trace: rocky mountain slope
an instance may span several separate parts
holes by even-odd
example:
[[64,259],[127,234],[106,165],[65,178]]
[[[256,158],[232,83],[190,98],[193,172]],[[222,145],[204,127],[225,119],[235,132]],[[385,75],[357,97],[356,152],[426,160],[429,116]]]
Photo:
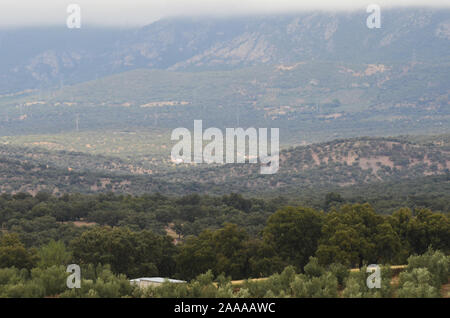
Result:
[[229,19],[198,18],[194,19],[165,19],[138,29],[100,29],[86,26],[79,30],[70,30],[62,27],[35,29],[5,30],[0,31],[0,94],[4,94],[29,89],[43,89],[97,78],[110,74],[140,68],[179,70],[224,69],[263,64],[288,64],[300,61],[320,60],[367,63],[380,63],[412,61],[448,61],[450,56],[450,10],[426,9],[395,9],[382,11],[382,29],[368,29],[366,25],[367,12],[334,13],[315,12],[292,15],[256,17],[244,17]]

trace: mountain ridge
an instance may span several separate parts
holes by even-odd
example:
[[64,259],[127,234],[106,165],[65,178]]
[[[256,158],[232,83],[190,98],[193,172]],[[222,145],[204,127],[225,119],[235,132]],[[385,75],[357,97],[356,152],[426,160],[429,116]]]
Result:
[[[383,9],[381,29],[371,30],[365,25],[368,14],[362,11],[343,13],[312,12],[299,14],[233,18],[229,20],[206,18],[176,18],[164,19],[138,29],[97,29],[88,27],[75,31],[62,28],[37,30],[0,30],[0,38],[7,49],[0,53],[0,81],[2,89],[0,94],[32,88],[42,89],[89,80],[111,74],[139,68],[182,70],[197,69],[224,69],[263,64],[290,63],[300,60],[321,60],[369,63],[377,63],[410,60],[424,61],[428,60],[449,61],[450,55],[448,43],[450,39],[450,9]],[[18,47],[13,42],[18,39],[24,46]],[[42,43],[50,44],[43,47]]]

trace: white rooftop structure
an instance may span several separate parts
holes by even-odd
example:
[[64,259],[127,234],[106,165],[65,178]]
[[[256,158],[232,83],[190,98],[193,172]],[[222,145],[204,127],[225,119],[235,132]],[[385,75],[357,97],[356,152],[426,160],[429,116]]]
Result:
[[139,287],[146,287],[152,285],[159,285],[165,283],[163,282],[176,283],[186,283],[186,281],[165,278],[159,277],[142,277],[144,278],[139,278],[130,280],[130,283],[139,285]]

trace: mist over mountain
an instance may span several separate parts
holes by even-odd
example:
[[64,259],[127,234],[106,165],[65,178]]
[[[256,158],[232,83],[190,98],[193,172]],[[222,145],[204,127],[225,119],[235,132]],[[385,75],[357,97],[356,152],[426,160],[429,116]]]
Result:
[[450,60],[450,10],[446,9],[391,9],[382,11],[382,24],[380,29],[370,29],[366,26],[367,12],[343,12],[335,13],[315,12],[283,15],[224,18],[174,18],[161,20],[141,28],[132,29],[96,28],[85,25],[81,29],[53,28],[33,28],[0,30],[0,93],[5,94],[30,89],[47,89],[94,79],[113,74],[140,68],[186,71],[211,70],[224,70],[263,64],[287,64],[302,61],[333,61],[363,63],[389,63],[410,61],[425,62],[445,62]]

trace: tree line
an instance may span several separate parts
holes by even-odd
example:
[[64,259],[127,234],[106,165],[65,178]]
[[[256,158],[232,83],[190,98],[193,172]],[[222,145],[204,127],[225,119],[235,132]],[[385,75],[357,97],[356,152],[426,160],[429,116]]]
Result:
[[[178,198],[177,204],[186,210],[167,205],[167,198],[155,195],[148,200],[142,198],[122,197],[119,201],[108,200],[108,196],[98,197],[99,201],[81,200],[77,201],[74,197],[54,198],[41,196],[2,197],[0,215],[3,227],[0,239],[0,268],[14,268],[31,271],[43,262],[50,266],[61,266],[74,263],[84,266],[107,266],[113,275],[124,275],[129,278],[159,276],[190,280],[209,270],[216,277],[222,274],[235,279],[266,277],[282,271],[290,265],[299,273],[303,272],[311,257],[315,257],[320,266],[329,266],[337,264],[346,268],[359,267],[369,264],[404,264],[411,255],[425,253],[430,246],[448,255],[450,248],[450,225],[448,215],[426,209],[411,210],[406,208],[399,209],[391,215],[380,215],[368,204],[332,206],[327,212],[301,206],[288,206],[277,208],[275,213],[268,212],[277,204],[273,202],[254,201],[237,196],[227,196],[209,199],[226,208],[232,221],[234,214],[242,218],[252,218],[252,208],[264,206],[269,217],[249,220],[244,225],[226,222],[216,228],[217,220],[205,223],[205,227],[197,234],[187,234],[183,232],[184,218],[192,218],[212,211],[198,211],[195,204],[200,198],[196,196]],[[68,219],[83,216],[84,208],[92,210],[91,204],[104,204],[106,208],[130,199],[129,206],[136,205],[128,213],[133,215],[131,223],[117,221],[112,225],[101,223],[91,227],[78,227],[57,220]],[[188,213],[174,225],[181,238],[178,243],[164,231],[155,232],[145,227],[132,226],[139,222],[145,222],[145,214],[152,220],[162,219],[159,224],[166,225],[172,219],[164,219],[169,213]],[[61,201],[60,207],[72,207],[57,214],[44,202],[55,204]],[[166,202],[166,211],[159,204],[147,213],[145,203],[159,201]],[[251,224],[256,221],[263,223],[256,227]],[[38,242],[29,242],[36,237]]]

